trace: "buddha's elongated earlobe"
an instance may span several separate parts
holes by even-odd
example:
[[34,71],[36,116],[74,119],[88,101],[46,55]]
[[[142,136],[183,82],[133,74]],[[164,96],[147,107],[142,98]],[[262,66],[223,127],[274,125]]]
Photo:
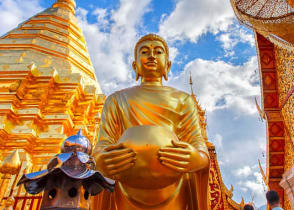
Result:
[[136,76],[136,80],[137,82],[140,76],[137,71],[135,71]]
[[138,81],[138,80],[140,76],[140,75],[136,66],[136,62],[134,61],[133,60],[132,67],[136,75],[136,81]]
[[163,76],[166,81],[168,81],[168,70],[166,70],[168,69],[164,70]]
[[171,61],[168,61],[167,64],[167,66],[163,73],[163,76],[166,81],[168,81],[168,74],[170,70],[171,66]]

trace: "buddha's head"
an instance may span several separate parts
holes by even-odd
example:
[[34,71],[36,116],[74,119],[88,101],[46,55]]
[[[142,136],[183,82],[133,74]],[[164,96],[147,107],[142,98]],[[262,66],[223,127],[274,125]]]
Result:
[[169,61],[169,51],[168,46],[165,40],[161,37],[155,34],[149,34],[142,37],[137,43],[135,47],[134,53],[135,59],[132,66],[136,74],[136,81],[141,77],[147,81],[152,81],[157,79],[161,79],[163,76],[168,81],[168,73],[170,69],[171,65],[171,61]]

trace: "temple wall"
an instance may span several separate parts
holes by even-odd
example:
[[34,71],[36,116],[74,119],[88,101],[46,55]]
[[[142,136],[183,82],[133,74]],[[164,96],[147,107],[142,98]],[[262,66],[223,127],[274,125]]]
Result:
[[[293,148],[290,137],[289,137],[286,132],[285,137],[285,171],[288,171],[294,164],[293,152]],[[287,210],[291,210],[291,207],[290,200],[287,194],[287,192],[285,189],[284,194],[284,199],[285,197],[284,204],[284,209]]]
[[[287,171],[294,165],[294,146],[293,142],[294,132],[294,97],[290,95],[290,97],[285,104],[285,101],[288,93],[293,86],[294,82],[294,56],[293,52],[289,52],[288,50],[280,48],[276,46],[275,49],[276,63],[278,78],[279,103],[279,104],[282,109],[281,111],[283,116],[286,128],[285,129],[285,163],[284,170]],[[291,209],[290,202],[285,190],[285,196],[284,209]]]
[[[288,93],[294,84],[294,53],[287,50],[276,47],[275,48],[276,63],[278,78],[279,104],[281,108]],[[284,118],[286,127],[286,133],[285,131],[286,136],[285,153],[285,171],[289,170],[294,164],[294,148],[291,143],[291,138],[293,142],[294,132],[294,99],[293,94],[285,104],[282,108],[282,114]]]

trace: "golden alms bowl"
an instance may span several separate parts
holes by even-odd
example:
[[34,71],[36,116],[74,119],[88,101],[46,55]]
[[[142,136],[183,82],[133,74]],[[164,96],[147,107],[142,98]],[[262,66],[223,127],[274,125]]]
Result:
[[121,183],[127,185],[131,187],[145,189],[157,189],[166,187],[180,180],[181,174],[161,164],[158,157],[158,151],[161,147],[171,145],[171,140],[178,140],[177,136],[172,132],[164,127],[158,126],[136,126],[128,129],[124,132],[119,141],[124,143],[126,147],[132,148],[137,154],[136,157],[136,161],[135,165],[131,168],[121,173],[118,177]]

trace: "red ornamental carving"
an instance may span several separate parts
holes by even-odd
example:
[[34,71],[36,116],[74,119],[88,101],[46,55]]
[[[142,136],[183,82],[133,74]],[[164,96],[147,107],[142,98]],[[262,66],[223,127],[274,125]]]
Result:
[[283,137],[284,135],[284,126],[283,122],[269,122],[269,135],[272,137],[276,136],[277,137]]

